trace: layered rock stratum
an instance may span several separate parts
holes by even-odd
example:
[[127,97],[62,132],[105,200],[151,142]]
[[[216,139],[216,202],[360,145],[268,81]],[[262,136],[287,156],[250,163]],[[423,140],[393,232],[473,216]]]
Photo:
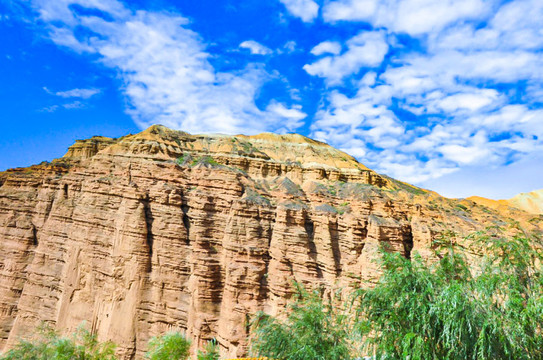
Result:
[[379,277],[378,259],[380,246],[408,257],[415,251],[427,258],[435,257],[434,241],[446,233],[460,241],[466,235],[490,226],[504,226],[513,222],[526,231],[541,234],[543,217],[508,205],[497,208],[467,199],[450,199],[376,173],[337,149],[299,135],[262,134],[254,136],[194,135],[155,125],[143,132],[116,139],[100,137],[77,141],[62,158],[26,168],[19,168],[0,173],[0,351],[8,348],[45,321],[68,334],[83,322],[102,339],[116,341],[121,359],[141,359],[149,337],[173,329],[184,330],[196,346],[216,337],[224,356],[240,356],[246,353],[249,320],[257,310],[277,315],[284,308],[293,292],[294,279],[308,287],[324,289],[323,297],[339,289],[369,286]]

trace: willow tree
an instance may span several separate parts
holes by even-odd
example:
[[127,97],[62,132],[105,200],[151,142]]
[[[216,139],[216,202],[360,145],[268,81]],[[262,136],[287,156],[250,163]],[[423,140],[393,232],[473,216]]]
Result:
[[507,237],[478,233],[469,238],[473,247],[485,254],[477,266],[469,266],[465,256],[456,247],[449,243],[439,254],[441,258],[437,263],[429,264],[416,254],[410,260],[393,253],[384,253],[382,261],[384,272],[377,286],[372,289],[359,290],[358,330],[366,339],[366,352],[375,356],[376,360],[393,359],[429,360],[434,359],[516,359],[543,359],[543,275],[541,267],[542,254],[537,239],[521,235]]
[[341,306],[333,306],[331,302],[324,302],[319,291],[308,291],[296,284],[297,290],[293,300],[289,306],[287,318],[283,320],[260,313],[255,318],[252,324],[252,335],[251,350],[254,356],[267,357],[271,359],[306,360],[342,360],[351,359],[353,355],[350,339],[352,333],[348,319],[349,313]]

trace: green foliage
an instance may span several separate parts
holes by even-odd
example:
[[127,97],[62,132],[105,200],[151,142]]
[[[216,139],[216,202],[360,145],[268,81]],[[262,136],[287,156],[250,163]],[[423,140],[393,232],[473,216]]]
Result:
[[255,356],[264,356],[272,359],[291,360],[337,360],[350,359],[352,354],[349,340],[351,333],[347,319],[346,313],[339,308],[323,302],[318,292],[309,292],[299,287],[295,302],[290,305],[290,312],[284,322],[261,313],[257,314],[252,324],[252,351]]
[[148,345],[148,351],[146,354],[146,358],[150,360],[184,360],[189,357],[190,341],[185,338],[185,336],[178,332],[171,332],[169,333],[151,338]]
[[186,166],[193,167],[200,164],[207,165],[213,167],[221,166],[220,165],[217,161],[210,156],[209,155],[201,156],[197,158],[195,158],[189,153],[184,153],[184,154],[176,159],[176,163],[181,166]]
[[209,165],[213,167],[219,166],[220,164],[210,156],[203,156],[199,158],[194,160],[193,160],[190,166],[192,167],[200,164],[207,165]]
[[375,359],[478,359],[543,359],[543,275],[540,267],[542,255],[538,250],[533,248],[533,241],[525,237],[517,236],[507,238],[479,233],[472,237],[475,246],[487,254],[478,270],[471,272],[465,256],[457,251],[451,242],[442,241],[439,254],[441,260],[432,266],[415,254],[410,261],[397,254],[383,253],[382,263],[384,274],[375,288],[359,292],[359,319],[358,328],[366,340],[366,352],[375,355]]
[[258,149],[254,147],[252,143],[248,142],[242,142],[240,143],[243,148],[243,151],[248,154],[253,154],[251,153],[259,151]]
[[219,348],[217,343],[215,339],[209,341],[204,348],[204,351],[198,349],[197,360],[219,360]]
[[184,154],[176,159],[176,163],[181,166],[183,166],[187,164],[192,158],[192,156],[188,153],[184,153]]
[[469,210],[465,205],[461,204],[456,204],[455,207],[457,210],[464,211],[469,211]]
[[73,334],[69,337],[60,337],[57,333],[47,326],[41,326],[38,330],[37,334],[33,339],[27,340],[20,340],[13,349],[0,356],[0,360],[115,360],[114,351],[115,347],[113,343],[109,342],[102,343],[97,340],[96,335],[92,334],[81,327]]

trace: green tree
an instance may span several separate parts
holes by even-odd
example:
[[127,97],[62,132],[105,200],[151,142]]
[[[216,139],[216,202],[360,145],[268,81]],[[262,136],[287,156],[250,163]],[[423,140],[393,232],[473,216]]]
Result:
[[188,358],[190,353],[190,348],[191,342],[182,334],[178,332],[169,332],[169,333],[151,338],[148,345],[148,351],[146,354],[147,359],[152,360],[184,360]]
[[202,350],[198,350],[197,359],[200,360],[219,360],[220,355],[219,352],[219,348],[215,338],[207,343],[203,351]]
[[255,356],[261,356],[281,360],[336,360],[351,359],[352,351],[349,340],[352,334],[350,330],[346,312],[339,307],[324,303],[318,291],[309,292],[297,285],[298,290],[294,302],[289,306],[290,310],[287,318],[284,322],[259,312],[252,323],[252,343],[251,349]]
[[543,278],[541,270],[542,251],[534,246],[535,240],[524,236],[505,237],[480,232],[467,240],[472,240],[472,248],[477,248],[487,254],[471,272],[465,256],[450,243],[445,243],[438,254],[441,258],[437,263],[429,264],[416,254],[409,261],[398,254],[384,252],[382,263],[384,274],[374,289],[359,290],[358,328],[366,340],[366,353],[374,355],[378,359],[409,359],[413,360],[440,359],[543,359]]
[[38,328],[37,334],[32,339],[26,340],[20,340],[14,347],[5,354],[0,356],[0,360],[115,360],[116,358],[114,354],[115,346],[112,342],[98,342],[96,335],[81,327],[73,334],[69,337],[62,337],[48,326],[43,325]]

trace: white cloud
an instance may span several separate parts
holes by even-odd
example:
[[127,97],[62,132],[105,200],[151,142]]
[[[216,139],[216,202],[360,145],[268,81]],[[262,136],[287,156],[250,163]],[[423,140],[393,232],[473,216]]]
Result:
[[248,40],[241,43],[240,43],[239,47],[242,48],[248,49],[253,55],[268,55],[272,53],[272,50],[261,44],[255,41],[251,40]]
[[341,52],[341,44],[337,42],[329,41],[325,41],[323,42],[322,42],[316,46],[311,50],[311,54],[317,56],[328,53],[330,54],[337,55]]
[[80,101],[74,101],[72,102],[58,105],[58,104],[53,105],[45,107],[37,111],[43,112],[47,112],[51,113],[61,109],[65,109],[69,110],[74,109],[78,109],[85,108],[85,104],[84,104]]
[[66,109],[77,109],[84,108],[85,106],[82,102],[78,101],[76,101],[69,103],[61,105]]
[[469,118],[468,122],[474,126],[483,126],[488,128],[489,133],[493,134],[507,132],[519,132],[523,134],[528,138],[539,137],[543,137],[543,109],[530,109],[525,105],[515,104],[505,106],[494,112],[485,114],[480,114],[476,116]]
[[[524,160],[543,149],[543,110],[540,105],[543,92],[543,34],[540,22],[543,15],[543,2],[535,0],[514,0],[501,5],[493,1],[436,1],[432,0],[372,1],[339,1],[327,2],[323,8],[323,19],[341,27],[340,21],[364,21],[376,27],[385,27],[392,52],[387,67],[368,72],[358,82],[356,74],[351,84],[357,85],[354,89],[337,80],[348,75],[363,73],[365,65],[334,67],[332,60],[345,55],[328,56],[310,65],[308,73],[317,76],[329,76],[328,86],[341,85],[346,88],[334,89],[324,95],[322,105],[311,128],[313,135],[356,154],[363,163],[381,172],[422,185],[435,185],[439,177],[454,178],[453,173],[468,168],[512,168],[506,163]],[[415,51],[394,33],[405,33],[418,38]]]
[[[255,98],[261,85],[271,77],[260,65],[249,64],[246,68],[230,73],[217,72],[207,60],[211,55],[206,51],[206,47],[199,35],[187,28],[188,20],[180,15],[165,12],[131,11],[118,0],[34,0],[33,4],[48,27],[51,39],[59,45],[67,47],[75,51],[91,53],[105,65],[116,70],[124,83],[123,91],[127,98],[128,112],[140,127],[146,127],[154,123],[160,123],[170,127],[191,132],[255,133],[265,131],[292,131],[299,123],[293,120],[293,112],[281,111],[279,105],[272,106],[270,110],[261,110],[255,103]],[[78,13],[75,4],[103,12],[107,20],[97,15]]]
[[331,22],[343,20],[346,21],[367,21],[374,16],[378,8],[379,0],[339,0],[328,2],[323,8],[323,17],[325,21]]
[[457,21],[479,18],[483,17],[490,9],[490,1],[478,0],[403,0],[398,1],[391,1],[389,7],[380,9],[378,24],[386,27],[396,32],[404,32],[413,35],[418,35],[430,32],[436,32]]
[[93,96],[98,94],[102,91],[100,89],[92,88],[87,89],[83,89],[77,88],[65,91],[55,92],[50,91],[47,87],[42,88],[48,93],[52,95],[54,95],[65,98],[74,98],[88,99]]
[[287,53],[291,53],[295,51],[297,45],[295,41],[291,40],[285,43],[283,47],[284,49]]
[[285,120],[283,123],[284,131],[290,131],[299,127],[303,125],[302,119],[306,118],[307,114],[302,111],[301,105],[295,105],[291,108],[287,108],[284,104],[279,103],[273,100],[268,106],[266,110],[279,116]]
[[433,46],[438,49],[456,49],[460,50],[485,49],[498,49],[503,51],[534,50],[540,49],[543,45],[543,40],[540,22],[543,15],[543,2],[536,0],[516,0],[504,4],[488,22],[488,26],[477,28],[473,23],[462,24],[448,29],[442,34],[435,34],[441,38]]
[[450,144],[448,145],[443,145],[438,148],[439,152],[444,155],[444,157],[458,164],[471,164],[476,162],[489,156],[490,154],[489,149],[475,146],[465,146]]
[[454,113],[459,110],[465,109],[471,111],[475,111],[479,110],[484,107],[490,105],[498,96],[497,91],[489,89],[485,89],[480,93],[463,93],[451,95],[446,97],[440,101],[438,106],[444,111],[448,113]]
[[301,19],[305,22],[311,22],[318,16],[319,6],[315,1],[311,0],[279,0],[287,9],[292,15]]
[[268,110],[278,114],[286,118],[296,120],[300,120],[306,118],[307,114],[301,111],[301,106],[299,105],[295,106],[291,108],[288,108],[283,104],[275,102],[271,102],[267,108]]
[[317,76],[325,78],[329,84],[338,84],[346,76],[356,73],[363,67],[376,67],[382,62],[388,50],[388,45],[383,32],[362,32],[347,41],[347,50],[342,54],[335,56],[329,56],[322,58],[311,64],[304,65],[304,70],[311,75]]
[[394,32],[405,33],[412,35],[419,35],[434,31],[439,31],[453,23],[462,20],[476,19],[486,16],[492,8],[493,1],[475,0],[385,0],[381,1],[375,0],[338,0],[328,2],[323,9],[323,19],[328,22],[347,21],[361,21],[368,22],[377,27],[384,27]]

